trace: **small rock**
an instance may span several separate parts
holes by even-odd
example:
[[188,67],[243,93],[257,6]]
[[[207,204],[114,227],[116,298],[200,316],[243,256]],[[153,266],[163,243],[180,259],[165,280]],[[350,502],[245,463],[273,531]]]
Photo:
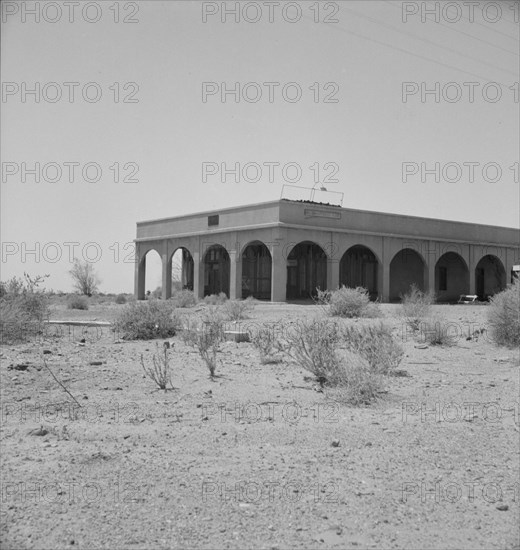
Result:
[[101,361],[92,361],[88,364],[94,366],[99,366],[103,364],[103,362]]
[[507,511],[509,508],[510,507],[506,504],[500,504],[496,506],[497,510],[502,511]]
[[52,354],[52,351],[47,349],[44,349],[43,352],[44,355],[51,354]]
[[8,368],[8,370],[12,370],[25,371],[28,369],[29,365],[27,364],[17,364],[15,365],[10,365]]
[[340,446],[340,442],[339,439],[334,439],[331,444],[334,447],[338,447]]
[[80,340],[80,344],[81,343],[85,344],[86,342],[85,338],[83,338]]
[[413,346],[417,349],[428,349],[428,345],[424,344],[417,344]]
[[44,436],[48,434],[49,433],[48,430],[47,430],[42,426],[39,428],[28,431],[28,435],[37,436]]

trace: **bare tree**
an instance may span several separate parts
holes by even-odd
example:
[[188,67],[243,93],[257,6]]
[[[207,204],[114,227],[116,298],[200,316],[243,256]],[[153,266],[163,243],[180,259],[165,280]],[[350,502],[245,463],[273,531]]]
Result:
[[75,257],[73,267],[69,272],[73,280],[73,287],[82,294],[89,296],[96,292],[101,281],[94,271],[93,264],[86,261],[82,262]]

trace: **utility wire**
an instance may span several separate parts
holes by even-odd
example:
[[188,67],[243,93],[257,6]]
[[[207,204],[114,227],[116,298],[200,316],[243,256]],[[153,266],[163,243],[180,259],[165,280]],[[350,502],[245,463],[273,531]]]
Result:
[[[441,21],[436,22],[436,23],[453,31],[466,36],[483,43],[493,47],[501,50],[505,52],[519,57],[519,54],[488,41],[482,39],[469,33],[456,29],[453,26],[446,23],[442,23]],[[393,3],[393,2],[389,0],[384,0],[387,4],[401,11],[401,8]]]
[[401,30],[364,14],[355,11],[349,8],[342,7],[342,10],[346,11],[354,15],[368,20],[391,30],[433,46],[439,48],[443,49],[452,53],[466,58],[478,63],[480,63],[508,73],[517,77],[517,73],[500,67],[496,67],[494,64],[479,60],[473,57],[455,50],[446,46],[441,45],[433,41],[426,38],[419,37],[407,31]]
[[[499,81],[455,66],[450,64],[444,63],[435,59],[421,55],[406,49],[369,37],[348,29],[339,26],[335,24],[328,27],[330,29],[352,35],[388,48],[409,55],[456,71],[465,74],[475,77],[486,82],[494,82],[508,88],[509,84]],[[302,16],[310,21],[313,21],[312,17],[307,15]]]
[[518,38],[501,32],[489,26],[482,23],[476,21],[472,21],[467,17],[461,14],[461,18],[463,18],[468,21],[472,24],[475,24],[480,26],[490,31],[500,35],[500,36],[509,38],[518,42]]

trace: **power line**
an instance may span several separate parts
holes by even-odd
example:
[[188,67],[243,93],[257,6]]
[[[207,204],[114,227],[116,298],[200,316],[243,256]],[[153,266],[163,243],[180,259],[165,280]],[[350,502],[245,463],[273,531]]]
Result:
[[342,7],[342,10],[349,12],[358,17],[366,19],[376,24],[380,25],[393,31],[423,42],[438,48],[440,48],[456,55],[462,56],[475,62],[490,66],[494,68],[510,74],[517,77],[517,73],[494,65],[485,61],[479,60],[473,57],[455,50],[446,46],[441,45],[431,40],[417,36],[410,32],[398,29],[371,17],[348,8]]
[[[437,21],[436,23],[453,31],[466,36],[483,43],[489,45],[493,47],[501,50],[505,52],[519,57],[518,53],[509,50],[491,42],[484,40],[469,33],[456,29],[451,25]],[[390,0],[385,0],[386,3],[392,7],[400,10],[400,7],[396,5]]]
[[[480,26],[490,31],[500,35],[500,36],[509,38],[515,41],[516,42],[518,42],[518,38],[505,33],[503,33],[489,26],[474,20],[472,21],[467,17],[463,15],[461,15],[461,17],[472,24],[475,24]],[[425,14],[428,15],[430,14]]]
[[[475,77],[483,81],[491,81],[506,87],[510,85],[488,77],[483,76],[479,74],[445,63],[439,61],[408,50],[407,49],[392,45],[384,42],[341,27],[337,25],[331,25],[327,28],[346,33],[383,46],[396,51],[439,65],[456,71],[465,74]],[[304,17],[312,21],[311,16],[304,15]]]

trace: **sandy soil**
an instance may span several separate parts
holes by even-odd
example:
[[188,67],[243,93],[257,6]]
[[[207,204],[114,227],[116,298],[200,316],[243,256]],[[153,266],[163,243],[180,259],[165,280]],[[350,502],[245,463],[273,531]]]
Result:
[[[262,366],[252,344],[228,342],[222,348],[216,381],[211,381],[200,357],[176,336],[170,353],[175,391],[156,390],[152,381],[144,377],[139,358],[150,361],[156,342],[123,342],[108,329],[64,328],[61,335],[48,334],[33,343],[0,348],[2,413],[0,432],[2,477],[1,526],[2,548],[146,549],[151,548],[296,548],[519,549],[519,352],[495,347],[486,336],[466,341],[467,332],[485,325],[486,306],[436,306],[462,332],[451,347],[419,347],[401,326],[396,306],[384,305],[383,312],[407,351],[401,367],[408,376],[389,377],[382,398],[372,406],[356,408],[338,404],[319,391],[302,368],[290,362]],[[250,324],[310,318],[323,313],[317,306],[261,304],[253,312]],[[59,306],[53,314],[55,318],[112,320],[121,306],[101,304],[85,312],[70,312]],[[82,405],[80,409],[42,366],[42,358]]]

